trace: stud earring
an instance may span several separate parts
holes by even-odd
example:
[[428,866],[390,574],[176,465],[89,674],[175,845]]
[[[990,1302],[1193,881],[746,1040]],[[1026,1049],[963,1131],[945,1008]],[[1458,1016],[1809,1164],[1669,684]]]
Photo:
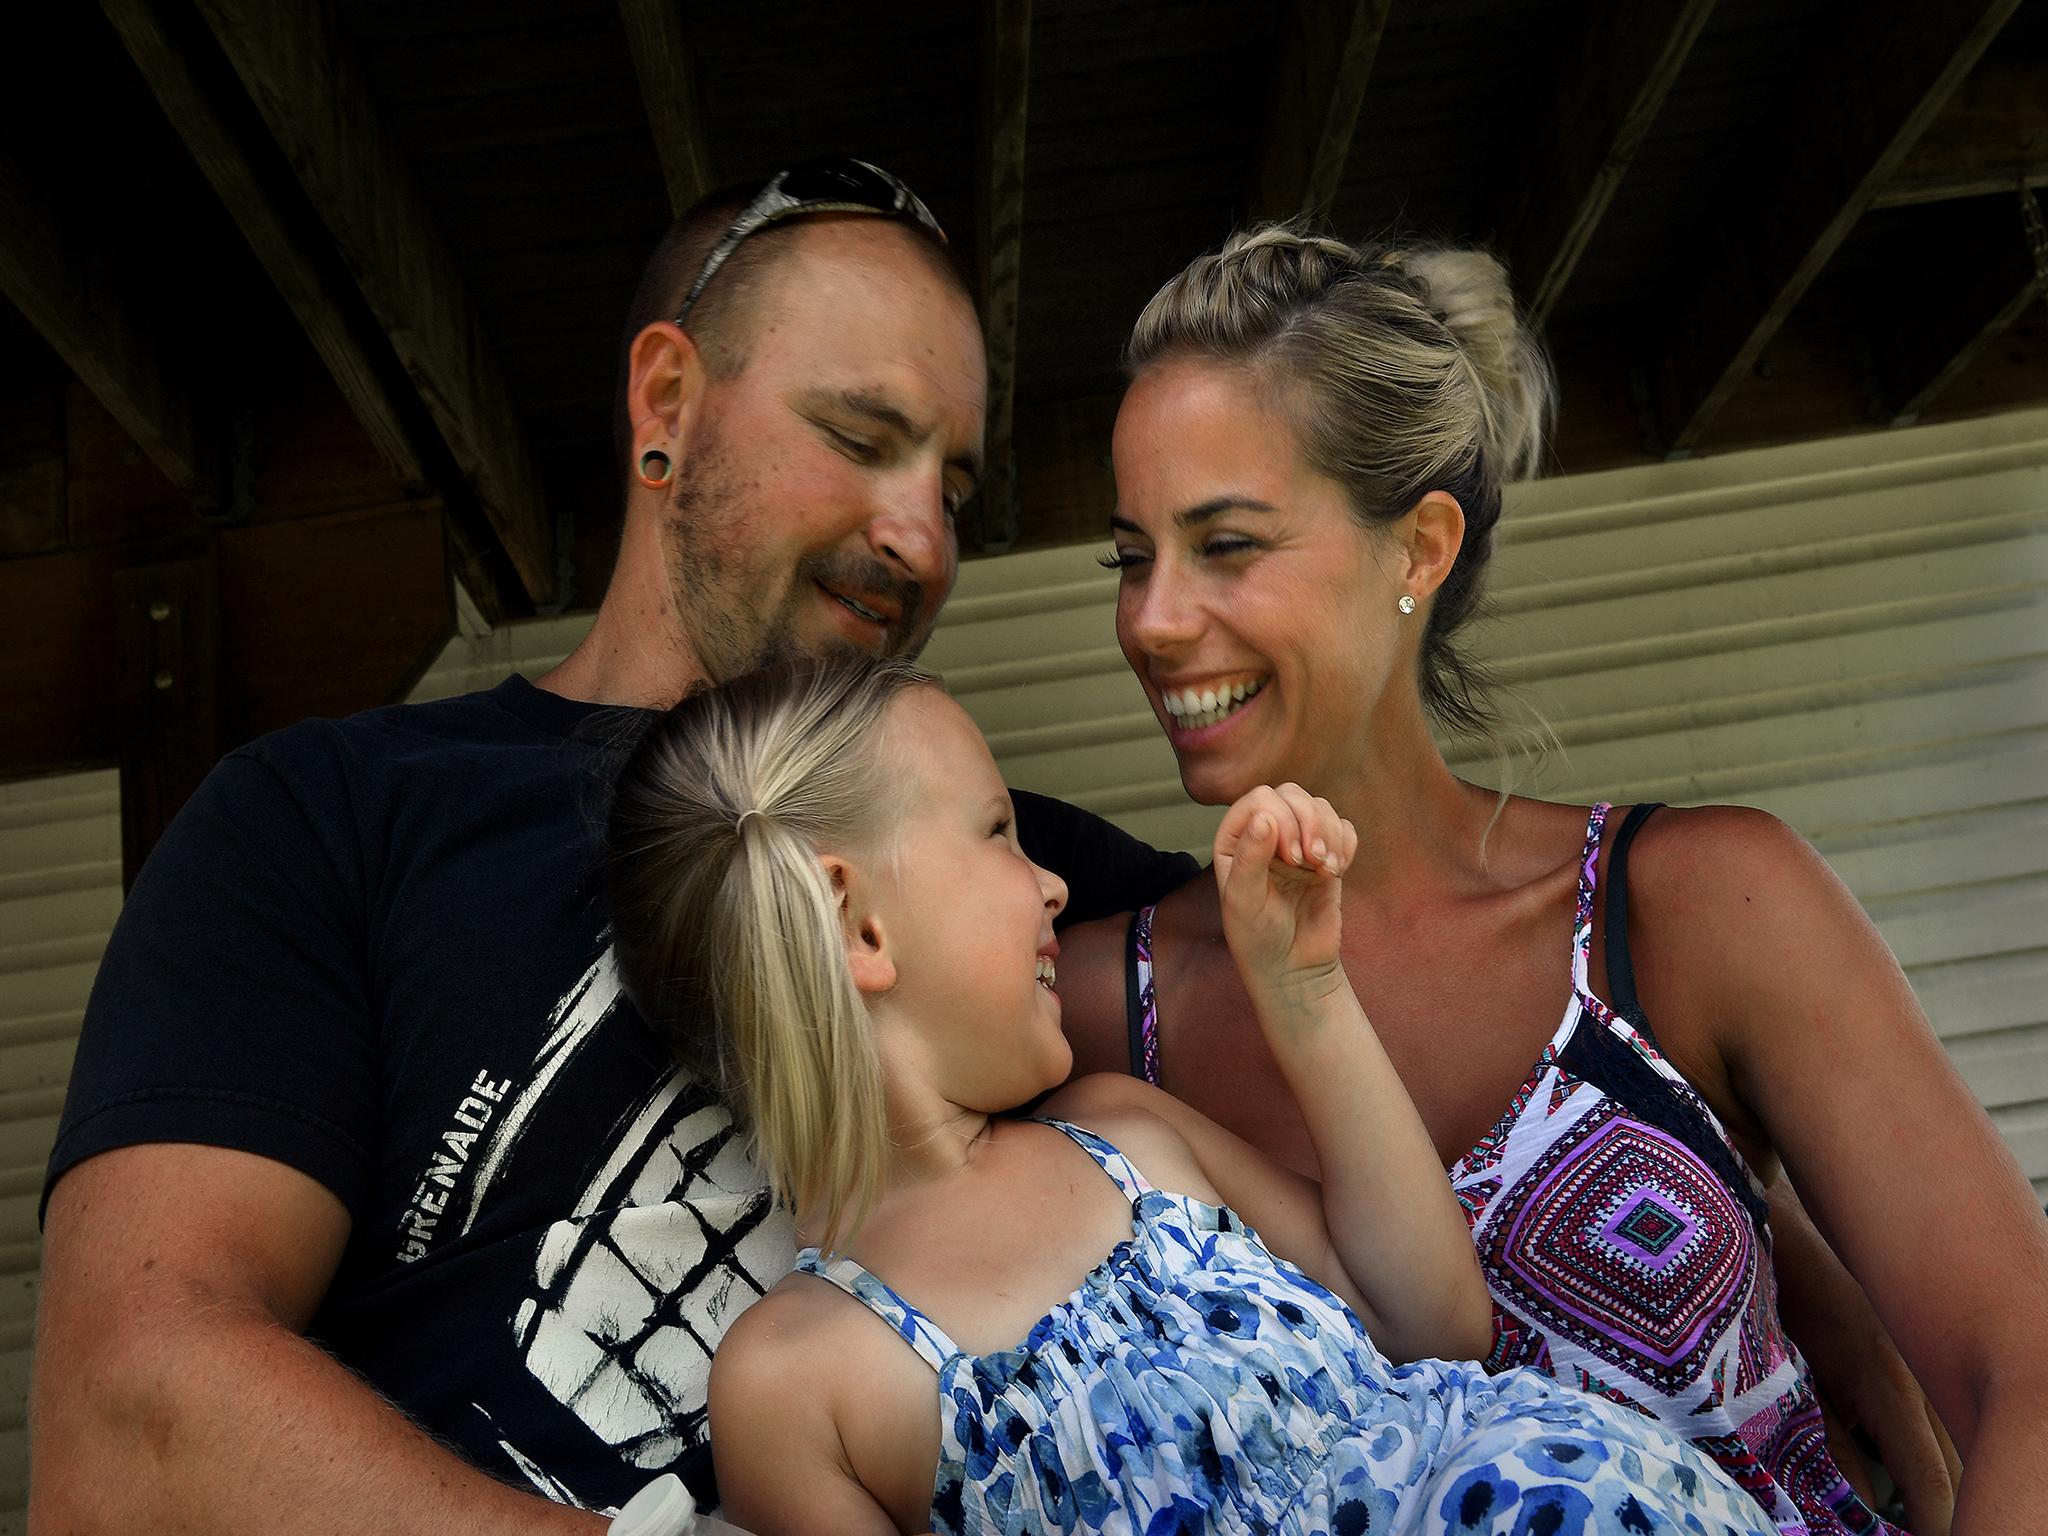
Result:
[[658,488],[666,485],[672,477],[673,467],[669,456],[659,449],[650,448],[640,456],[638,468],[639,477],[643,484],[651,488]]
[[1398,600],[1397,609],[1404,615],[1410,615],[1415,611],[1416,601],[1412,594],[1403,593]]

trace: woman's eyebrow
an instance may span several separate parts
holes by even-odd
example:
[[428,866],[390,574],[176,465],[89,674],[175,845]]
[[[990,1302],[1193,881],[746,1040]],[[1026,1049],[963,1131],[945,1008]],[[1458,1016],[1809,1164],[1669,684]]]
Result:
[[[1223,495],[1175,513],[1173,520],[1176,526],[1183,528],[1195,526],[1229,510],[1243,510],[1257,512],[1278,512],[1280,508],[1256,498],[1236,495]],[[1112,512],[1109,521],[1111,529],[1143,535],[1145,531],[1129,519]]]

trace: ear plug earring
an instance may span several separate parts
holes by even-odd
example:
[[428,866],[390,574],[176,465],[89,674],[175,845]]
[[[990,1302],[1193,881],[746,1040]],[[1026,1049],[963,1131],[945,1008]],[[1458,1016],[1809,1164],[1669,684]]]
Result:
[[1412,594],[1403,593],[1397,601],[1398,610],[1404,615],[1412,614],[1416,607],[1416,601]]
[[638,468],[639,477],[645,485],[651,488],[658,488],[667,484],[671,478],[673,470],[672,462],[666,453],[658,449],[650,448],[640,456]]

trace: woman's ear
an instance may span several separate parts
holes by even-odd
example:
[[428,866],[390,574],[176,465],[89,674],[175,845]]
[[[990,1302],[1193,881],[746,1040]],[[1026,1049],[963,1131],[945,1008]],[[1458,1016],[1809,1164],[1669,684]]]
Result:
[[1404,589],[1421,597],[1431,596],[1447,577],[1461,549],[1465,531],[1465,516],[1460,502],[1448,492],[1439,490],[1426,493],[1406,516]]
[[857,988],[864,998],[877,998],[894,989],[898,980],[889,938],[882,916],[870,900],[872,886],[862,879],[856,866],[839,855],[825,855],[822,859],[839,912],[850,970]]

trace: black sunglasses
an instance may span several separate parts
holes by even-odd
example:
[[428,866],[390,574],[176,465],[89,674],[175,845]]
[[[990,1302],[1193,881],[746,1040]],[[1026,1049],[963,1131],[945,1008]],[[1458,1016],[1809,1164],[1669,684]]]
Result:
[[673,321],[681,328],[715,274],[747,238],[765,228],[794,217],[827,212],[865,213],[912,222],[940,243],[948,243],[944,231],[920,199],[903,181],[873,165],[850,157],[810,161],[778,172],[743,210],[707,256]]

